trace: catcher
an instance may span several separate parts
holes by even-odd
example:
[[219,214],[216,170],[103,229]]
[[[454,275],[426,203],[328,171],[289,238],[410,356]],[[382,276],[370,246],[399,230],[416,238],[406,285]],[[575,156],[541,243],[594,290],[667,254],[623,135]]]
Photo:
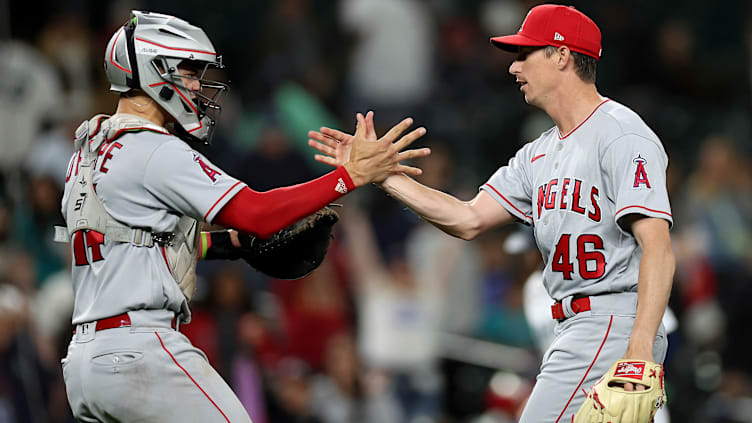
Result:
[[[399,137],[412,124],[409,118],[400,123],[378,142],[364,142],[363,117],[358,114],[359,130],[348,164],[308,183],[257,193],[210,162],[191,146],[209,142],[220,109],[219,100],[228,85],[208,79],[211,68],[222,68],[222,61],[202,29],[169,15],[133,11],[131,18],[111,37],[104,55],[106,73],[113,91],[120,93],[117,110],[113,116],[99,115],[81,124],[76,133],[74,154],[68,166],[62,208],[67,227],[56,228],[56,240],[71,243],[75,331],[62,365],[69,403],[76,418],[85,422],[251,422],[247,412],[227,384],[210,365],[203,353],[175,328],[191,319],[188,303],[194,290],[196,259],[243,259],[276,278],[298,278],[312,271],[323,260],[336,214],[324,206],[361,185],[381,181],[396,171],[416,175],[420,169],[401,165],[399,161],[428,154],[427,149],[401,151],[426,132],[422,127]],[[239,231],[202,233],[202,222],[213,223]]]
[[[595,84],[597,64],[601,54],[601,34],[595,22],[573,7],[548,4],[532,8],[516,34],[491,38],[493,45],[516,54],[508,72],[515,78],[526,102],[545,111],[556,125],[522,148],[481,186],[475,199],[464,201],[420,184],[405,175],[391,175],[381,183],[382,188],[438,228],[451,235],[469,240],[498,225],[519,221],[532,226],[545,264],[543,282],[549,295],[556,301],[549,312],[556,323],[554,338],[544,356],[536,384],[519,421],[526,423],[577,422],[648,423],[665,399],[661,363],[666,355],[667,341],[661,321],[671,291],[674,263],[669,231],[673,221],[665,182],[668,159],[660,140],[632,109],[600,95]],[[311,134],[310,145],[322,153],[317,160],[335,166],[347,163],[347,149],[353,138],[339,131],[325,128]],[[366,118],[368,136],[376,140],[370,113]]]

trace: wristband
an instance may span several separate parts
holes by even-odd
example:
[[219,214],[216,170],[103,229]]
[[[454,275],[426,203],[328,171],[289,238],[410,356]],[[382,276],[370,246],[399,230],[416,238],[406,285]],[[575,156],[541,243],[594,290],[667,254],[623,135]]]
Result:
[[[231,239],[229,231],[216,231],[212,232],[206,232],[202,233],[201,243],[206,246],[199,249],[202,253],[201,259],[207,260],[224,259],[235,260],[240,258],[241,250],[232,245]],[[204,242],[204,235],[206,235],[206,242]]]

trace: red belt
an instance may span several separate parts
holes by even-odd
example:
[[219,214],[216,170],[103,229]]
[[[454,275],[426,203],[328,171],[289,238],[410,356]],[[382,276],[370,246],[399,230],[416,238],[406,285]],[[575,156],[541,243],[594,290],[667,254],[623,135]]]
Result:
[[[571,300],[571,309],[574,314],[582,312],[591,310],[590,301],[589,297],[583,297]],[[553,319],[558,320],[562,320],[572,316],[566,316],[562,302],[560,301],[551,306],[552,315]]]
[[[129,316],[126,312],[122,314],[102,319],[96,321],[96,331],[124,327],[131,327],[131,321]],[[172,318],[171,325],[172,329],[176,329],[176,318]]]

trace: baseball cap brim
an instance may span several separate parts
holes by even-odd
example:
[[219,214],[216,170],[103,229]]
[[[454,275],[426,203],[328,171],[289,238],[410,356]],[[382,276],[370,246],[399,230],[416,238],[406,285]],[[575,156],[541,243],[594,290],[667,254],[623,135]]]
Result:
[[494,37],[490,38],[491,43],[498,48],[510,52],[517,52],[519,46],[540,47],[549,45],[549,43],[531,38],[521,34]]

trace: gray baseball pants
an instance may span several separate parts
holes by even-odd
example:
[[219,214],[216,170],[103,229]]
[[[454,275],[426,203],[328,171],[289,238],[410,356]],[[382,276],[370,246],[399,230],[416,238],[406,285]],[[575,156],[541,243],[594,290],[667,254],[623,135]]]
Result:
[[[622,358],[626,351],[635,317],[637,301],[637,293],[619,293],[590,297],[591,310],[579,313],[558,323],[555,329],[555,339],[544,355],[540,371],[534,388],[520,419],[520,423],[557,423],[570,422],[584,400],[586,391],[604,375],[615,361]],[[665,358],[667,347],[666,331],[661,324],[654,343],[653,354],[656,362],[662,363]]]
[[229,386],[211,366],[203,352],[193,346],[183,334],[171,328],[172,313],[166,310],[141,310],[128,313],[133,326],[96,331],[95,322],[78,325],[69,346],[67,356],[61,360],[69,404],[75,417],[83,422],[251,422],[249,415]]

